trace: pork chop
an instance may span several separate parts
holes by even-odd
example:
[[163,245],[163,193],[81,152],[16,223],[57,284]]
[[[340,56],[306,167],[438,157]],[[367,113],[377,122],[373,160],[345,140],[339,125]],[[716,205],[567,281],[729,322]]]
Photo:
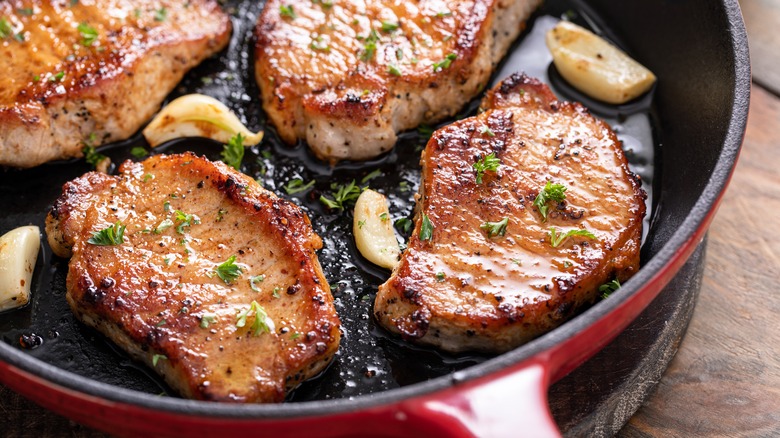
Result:
[[379,288],[373,311],[381,325],[409,340],[454,352],[469,350],[503,353],[557,326],[584,305],[595,302],[600,286],[614,279],[624,281],[637,271],[646,195],[630,170],[615,133],[604,123],[591,116],[581,104],[558,101],[546,85],[525,76],[515,74],[487,93],[482,105],[484,112],[436,131],[422,155],[423,180],[414,233],[393,276]]
[[125,162],[115,177],[93,171],[66,184],[47,218],[47,238],[56,255],[70,258],[66,299],[78,319],[109,337],[132,356],[158,371],[184,397],[206,400],[236,402],[280,402],[288,390],[322,371],[337,350],[340,338],[339,324],[328,285],[314,251],[323,244],[311,227],[308,217],[295,205],[263,189],[254,180],[226,166],[191,154],[154,156],[141,163]]
[[170,0],[102,0],[84,1],[48,0],[43,1],[16,0],[0,2],[0,54],[4,73],[0,79],[0,166],[32,167],[51,160],[79,157],[85,142],[94,146],[128,138],[148,120],[187,71],[225,46],[229,39],[231,24],[215,0],[194,0],[186,2]]
[[256,78],[261,90],[263,107],[282,139],[289,144],[303,138],[319,158],[333,162],[346,159],[363,160],[382,154],[393,147],[399,132],[451,116],[486,86],[493,70],[524,26],[526,20],[541,0],[424,0],[413,2],[349,0],[345,1],[269,0],[256,25]]

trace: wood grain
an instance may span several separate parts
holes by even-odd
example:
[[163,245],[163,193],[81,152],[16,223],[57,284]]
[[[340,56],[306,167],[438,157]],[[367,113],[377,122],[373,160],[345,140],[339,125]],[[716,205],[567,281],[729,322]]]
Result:
[[750,49],[754,81],[780,96],[780,31],[780,0],[741,0],[740,3],[750,39]]
[[746,139],[735,175],[709,232],[709,247],[702,290],[686,337],[655,393],[620,433],[620,437],[780,436],[780,294],[777,289],[780,276],[780,240],[777,235],[780,225],[780,100],[764,89],[754,85]]

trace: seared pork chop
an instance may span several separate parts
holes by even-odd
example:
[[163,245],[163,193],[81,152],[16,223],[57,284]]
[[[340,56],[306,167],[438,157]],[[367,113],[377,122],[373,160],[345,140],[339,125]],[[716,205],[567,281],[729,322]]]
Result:
[[118,177],[92,172],[66,184],[47,218],[47,236],[54,253],[70,258],[66,298],[75,315],[84,323],[99,330],[133,356],[159,372],[171,386],[188,398],[235,402],[282,402],[287,391],[323,370],[336,351],[340,340],[339,324],[328,285],[314,251],[323,244],[312,229],[308,218],[298,207],[261,188],[254,180],[224,165],[190,154],[152,157],[141,163],[124,162]]
[[[584,305],[595,301],[600,286],[614,279],[627,280],[638,268],[645,194],[635,176],[629,171],[624,154],[613,131],[579,104],[557,101],[547,86],[525,76],[514,75],[486,94],[480,115],[453,123],[435,132],[422,157],[423,180],[414,233],[400,263],[390,279],[379,288],[374,309],[380,324],[410,340],[452,351],[476,350],[502,353],[557,326]],[[537,202],[540,192],[547,202]]]
[[344,1],[269,0],[258,21],[256,32],[256,78],[262,93],[263,107],[284,141],[291,143],[304,138],[318,158],[334,161],[347,159],[362,160],[374,157],[393,148],[398,132],[453,115],[486,85],[493,70],[524,26],[525,21],[541,0],[425,0],[414,2],[348,0]]
[[0,54],[4,73],[0,78],[0,166],[31,167],[51,160],[78,157],[86,141],[94,146],[127,138],[152,116],[163,100],[187,71],[227,45],[232,24],[214,0],[194,0],[186,2],[170,0],[106,0],[82,1],[48,0],[42,1],[16,0],[0,2],[0,37]]

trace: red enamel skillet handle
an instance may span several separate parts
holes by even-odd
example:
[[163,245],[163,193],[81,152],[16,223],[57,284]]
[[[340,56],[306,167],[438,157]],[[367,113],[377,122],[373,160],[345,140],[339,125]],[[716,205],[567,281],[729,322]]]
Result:
[[426,428],[438,429],[442,436],[455,437],[530,437],[541,438],[561,436],[557,426],[552,417],[547,398],[550,376],[548,365],[541,362],[531,362],[502,372],[439,392],[431,396],[410,400],[402,404],[403,411],[412,422],[426,422]]

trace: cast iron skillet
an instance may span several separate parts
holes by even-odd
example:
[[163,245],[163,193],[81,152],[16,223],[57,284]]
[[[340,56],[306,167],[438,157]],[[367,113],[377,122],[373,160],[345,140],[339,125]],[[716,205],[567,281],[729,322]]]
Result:
[[[351,218],[324,212],[315,199],[319,191],[327,191],[330,177],[344,183],[379,168],[384,174],[370,183],[386,190],[399,217],[412,213],[402,182],[416,190],[416,134],[406,134],[393,153],[367,164],[346,163],[333,169],[311,160],[304,147],[286,149],[272,142],[252,151],[245,170],[279,191],[283,182],[298,176],[317,179],[317,190],[297,200],[311,215],[317,231],[327,239],[321,255],[346,330],[339,359],[323,376],[301,387],[286,404],[236,406],[157,396],[168,391],[159,379],[131,363],[99,335],[75,322],[63,301],[66,261],[52,257],[45,243],[33,283],[35,297],[31,307],[0,315],[0,381],[49,409],[116,435],[189,435],[266,434],[270,436],[368,436],[446,435],[451,436],[557,436],[546,402],[546,389],[613,339],[651,302],[687,259],[705,233],[732,172],[744,134],[749,98],[750,76],[746,35],[736,0],[638,0],[630,2],[549,0],[544,8],[548,13],[563,14],[569,8],[620,43],[660,77],[650,114],[656,128],[652,220],[642,251],[643,268],[617,292],[556,330],[506,354],[493,358],[470,356],[451,357],[406,345],[388,337],[368,319],[373,293],[387,274],[373,269],[358,257],[344,231]],[[244,117],[252,129],[264,126],[264,116],[256,109],[251,56],[241,56],[251,44],[251,24],[261,5],[240,3],[236,14],[232,53],[210,61],[189,75],[177,93],[201,89],[219,94],[220,85],[240,79],[222,98]],[[82,162],[55,163],[26,171],[9,171],[0,176],[1,232],[23,224],[42,224],[47,206],[58,196],[60,184],[88,170]],[[169,144],[167,151],[193,148],[217,159],[215,144],[188,141]],[[137,137],[105,150],[117,163],[141,139]],[[391,375],[383,374],[382,363],[390,364]],[[20,337],[24,344],[35,349],[20,350]]]

